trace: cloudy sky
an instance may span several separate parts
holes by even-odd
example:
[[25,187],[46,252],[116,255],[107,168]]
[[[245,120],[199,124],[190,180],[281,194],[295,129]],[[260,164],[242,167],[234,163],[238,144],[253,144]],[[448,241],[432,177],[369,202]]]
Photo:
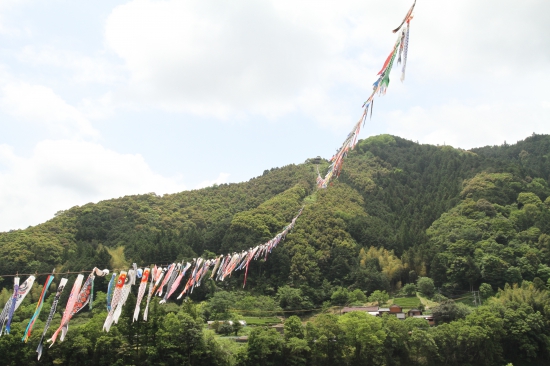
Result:
[[[361,106],[396,38],[391,30],[399,24],[413,0],[343,0],[339,1],[259,0],[74,1],[64,0],[0,0],[0,232],[35,225],[52,217],[57,210],[130,194],[153,192],[164,194],[221,183],[246,181],[268,168],[301,162],[316,155],[329,158],[361,115]],[[387,132],[422,143],[445,144],[463,148],[514,142],[534,133],[550,133],[550,24],[546,19],[550,11],[549,0],[418,0],[412,26],[406,81],[401,83],[396,69],[386,95],[376,100],[373,118],[362,131],[361,138]]]

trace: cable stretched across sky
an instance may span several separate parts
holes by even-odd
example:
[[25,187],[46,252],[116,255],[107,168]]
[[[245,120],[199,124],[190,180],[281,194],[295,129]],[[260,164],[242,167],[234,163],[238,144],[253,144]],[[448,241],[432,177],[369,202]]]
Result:
[[[279,233],[269,241],[248,250],[218,256],[214,259],[201,257],[193,259],[192,263],[175,262],[166,267],[154,265],[141,269],[134,263],[131,269],[120,271],[117,277],[113,271],[94,268],[84,282],[84,271],[80,271],[73,285],[59,328],[48,341],[53,345],[58,337],[62,342],[68,331],[69,320],[87,305],[92,306],[93,292],[93,283],[95,276],[104,276],[111,273],[106,305],[108,312],[103,329],[108,332],[112,324],[117,323],[132,286],[136,284],[136,278],[141,278],[133,321],[138,320],[140,312],[140,304],[144,297],[148,284],[149,288],[143,319],[147,320],[149,306],[152,296],[159,295],[162,299],[159,303],[165,303],[181,284],[186,283],[177,299],[192,292],[211,271],[210,279],[222,281],[238,270],[244,270],[243,288],[246,284],[249,266],[252,260],[267,259],[268,255],[287,235],[295,226],[296,221],[303,211],[303,206],[289,224]],[[401,24],[392,32],[399,33],[393,48],[383,65],[373,86],[373,91],[364,103],[361,117],[331,160],[331,164],[323,179],[317,170],[317,188],[326,188],[334,177],[338,177],[342,169],[343,160],[351,149],[356,145],[361,126],[366,120],[369,110],[372,117],[374,96],[386,93],[390,80],[389,75],[396,60],[398,64],[402,63],[401,82],[405,77],[411,20],[416,2],[415,0]],[[36,277],[31,275],[20,285],[19,276],[15,274],[13,294],[0,315],[0,337],[3,331],[9,333],[13,314],[30,290]],[[60,296],[68,281],[66,277],[60,281],[37,351],[39,359],[43,349],[43,340],[57,307]],[[53,280],[53,271],[46,281],[34,314],[27,327],[23,341],[28,341],[34,321],[39,315],[49,287]],[[185,274],[189,273],[188,281],[182,282]]]
[[397,64],[402,63],[401,78],[402,83],[405,78],[408,51],[410,28],[410,23],[413,17],[413,11],[416,4],[415,0],[401,24],[392,31],[395,33],[400,32],[392,50],[387,58],[378,74],[378,78],[373,85],[373,90],[371,94],[363,104],[363,112],[360,118],[346,138],[342,145],[331,159],[331,163],[324,178],[323,179],[319,173],[317,179],[317,186],[320,188],[326,188],[333,177],[338,178],[341,172],[343,164],[343,159],[347,156],[348,152],[355,147],[361,127],[365,122],[370,109],[370,117],[372,118],[373,103],[375,95],[385,95],[390,81],[389,76],[397,56]]

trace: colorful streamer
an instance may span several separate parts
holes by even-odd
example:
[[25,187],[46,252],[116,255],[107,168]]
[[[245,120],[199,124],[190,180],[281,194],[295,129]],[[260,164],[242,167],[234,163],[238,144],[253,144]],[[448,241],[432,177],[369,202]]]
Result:
[[149,305],[151,300],[155,285],[155,282],[160,271],[157,267],[156,264],[151,272],[151,283],[150,281],[149,291],[147,299],[146,305],[143,316],[143,321],[147,321],[148,317],[148,313]]
[[141,275],[141,279],[139,288],[138,292],[138,296],[136,302],[136,306],[134,311],[133,320],[134,321],[138,320],[140,309],[140,305],[144,295],[147,286],[150,273],[150,268],[146,267],[142,272]]
[[132,284],[135,284],[136,272],[134,269],[129,269],[127,276],[126,281],[122,289],[121,297],[117,305],[117,307],[113,315],[113,322],[118,325],[118,320],[122,312],[122,308],[127,300],[129,294],[131,289]]
[[14,313],[17,301],[19,288],[19,282],[20,278],[15,276],[14,281],[14,291],[12,299],[12,302],[9,308],[5,330],[6,334],[9,334],[10,332],[11,321]]
[[27,342],[30,336],[36,319],[39,315],[42,309],[46,295],[50,286],[53,281],[54,277],[53,273],[48,276],[44,285],[34,313],[29,322],[27,326],[23,338],[22,336],[22,341]]
[[110,272],[106,269],[102,271],[95,267],[90,274],[82,286],[75,301],[74,300],[74,305],[70,313],[67,318],[65,323],[62,323],[61,335],[60,336],[60,341],[64,341],[65,336],[68,331],[68,326],[71,319],[76,314],[81,310],[88,304],[92,302],[93,294],[93,287],[95,276],[104,276]]
[[172,263],[168,268],[165,275],[164,274],[164,279],[161,284],[158,288],[157,291],[157,295],[162,296],[164,286],[170,281],[172,273],[173,272],[176,265],[175,263]]
[[410,19],[412,19],[412,15],[416,2],[416,0],[415,0],[413,4],[407,13],[404,19],[401,24],[397,28],[392,31],[394,33],[398,32],[401,28],[406,22],[410,22]]
[[190,268],[191,264],[188,261],[184,267],[180,269],[179,274],[175,280],[170,288],[171,289],[167,291],[164,298],[162,299],[160,303],[165,303],[168,299],[175,291],[179,286],[180,283],[182,279],[185,275],[186,271]]
[[108,313],[111,309],[111,303],[112,297],[114,290],[115,287],[114,286],[116,279],[116,273],[113,273],[110,281],[108,285],[107,293],[106,298],[106,306]]
[[84,277],[82,274],[79,274],[76,279],[74,283],[64,312],[62,318],[61,323],[59,327],[48,341],[51,342],[50,348],[54,344],[60,332],[62,332],[62,339],[68,328],[68,323],[71,317],[74,306],[78,298],[78,295],[80,291]]
[[30,291],[33,285],[35,280],[35,276],[29,276],[25,282],[21,285],[19,285],[20,278],[17,275],[14,279],[14,293],[6,303],[2,312],[0,315],[0,336],[4,333],[4,325],[6,334],[9,334],[11,325],[11,320],[14,313],[20,305],[26,296]]
[[[192,263],[172,263],[166,268],[154,266],[141,269],[134,263],[128,271],[121,271],[118,277],[113,273],[110,280],[107,293],[107,307],[108,313],[103,326],[104,331],[109,332],[111,326],[118,321],[136,278],[141,278],[133,317],[133,321],[138,320],[142,300],[149,284],[147,300],[142,319],[147,321],[150,302],[154,294],[162,297],[160,304],[165,303],[178,288],[189,269],[193,267],[178,299],[199,287],[211,268],[210,278],[222,282],[236,271],[244,270],[243,288],[246,284],[250,265],[253,260],[266,260],[269,254],[288,234],[294,227],[303,210],[303,206],[288,225],[274,237],[265,243],[243,251],[221,255],[213,259],[194,258]],[[399,34],[392,50],[385,60],[374,84],[372,93],[363,105],[363,112],[360,118],[330,161],[330,165],[324,179],[317,168],[317,187],[326,188],[334,178],[338,178],[341,172],[344,160],[356,144],[361,127],[365,123],[369,110],[372,118],[374,96],[385,94],[390,82],[389,76],[396,60],[398,64],[402,63],[401,82],[405,79],[410,31],[410,25],[416,0],[401,23],[393,32]],[[84,276],[79,274],[74,283],[59,327],[48,341],[53,345],[58,337],[63,341],[67,333],[70,319],[88,304],[92,307],[94,282],[95,276],[106,276],[110,271],[94,268],[82,285]],[[14,289],[13,294],[5,305],[0,316],[0,337],[3,332],[9,333],[13,315],[33,285],[35,277],[30,275],[23,284],[19,284],[20,279],[17,275],[14,279]],[[68,280],[64,277],[60,282],[36,351],[40,360],[43,350],[43,341],[57,308],[59,300]],[[40,313],[49,288],[53,280],[53,273],[47,278],[34,313],[29,322],[22,340],[27,343],[36,319]]]
[[62,278],[57,288],[57,291],[52,304],[49,315],[47,320],[40,340],[36,351],[38,354],[38,360],[40,360],[42,354],[43,348],[43,341],[49,328],[50,323],[54,316],[59,300],[64,289],[68,281],[68,278]]
[[[177,263],[173,268],[172,272],[166,285],[166,289],[165,294],[163,298],[164,303],[166,299],[168,294],[173,286],[176,280],[180,273],[183,266],[183,263]],[[162,290],[161,288],[161,294],[158,296],[162,296]]]
[[343,143],[336,153],[331,159],[331,163],[324,178],[318,173],[317,180],[317,188],[326,188],[330,183],[333,178],[338,178],[341,172],[343,164],[343,160],[347,157],[349,151],[354,149],[361,129],[361,125],[365,123],[369,108],[372,116],[374,97],[377,94],[382,95],[386,93],[390,80],[389,76],[396,58],[398,64],[403,61],[401,80],[404,82],[408,50],[410,23],[413,17],[413,11],[417,0],[415,0],[401,24],[392,32],[396,33],[403,28],[396,41],[392,50],[386,59],[381,69],[378,73],[378,78],[373,85],[373,90],[371,94],[363,104],[363,112],[359,120],[348,135]]
[[108,333],[113,322],[114,313],[120,300],[122,296],[122,290],[125,284],[128,280],[126,271],[122,271],[118,277],[113,294],[112,299],[110,306],[110,310],[106,319],[104,323],[103,329]]

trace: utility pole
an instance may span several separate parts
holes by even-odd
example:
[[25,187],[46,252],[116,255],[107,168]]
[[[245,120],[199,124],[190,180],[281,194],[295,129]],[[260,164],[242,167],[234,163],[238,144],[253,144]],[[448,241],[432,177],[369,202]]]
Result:
[[477,307],[481,305],[481,300],[480,296],[479,291],[472,291],[473,299],[473,300],[474,307]]

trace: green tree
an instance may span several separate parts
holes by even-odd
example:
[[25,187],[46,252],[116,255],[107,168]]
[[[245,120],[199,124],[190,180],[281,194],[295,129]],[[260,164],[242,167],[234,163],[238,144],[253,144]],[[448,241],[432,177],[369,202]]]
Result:
[[341,306],[347,304],[349,300],[349,292],[346,288],[339,287],[336,291],[335,290],[331,296],[331,301],[333,305],[339,305]]
[[290,337],[286,342],[284,347],[285,349],[285,364],[292,366],[304,366],[308,364],[308,361],[311,357],[310,353],[311,349],[305,339],[295,338],[297,337]]
[[521,270],[517,267],[512,266],[507,269],[505,276],[506,282],[509,284],[521,284],[523,280],[521,273]]
[[546,290],[546,285],[539,277],[535,277],[533,280],[533,285],[536,289],[541,290]]
[[506,275],[509,264],[502,259],[494,255],[485,255],[482,259],[482,276],[484,280],[492,286],[496,288],[503,287],[506,280]]
[[389,296],[387,292],[385,291],[376,290],[368,297],[369,302],[376,302],[379,306],[385,303],[389,300]]
[[420,277],[417,282],[417,288],[419,292],[426,296],[432,296],[435,290],[435,286],[433,281],[431,278],[427,277]]
[[344,356],[346,363],[352,365],[385,365],[384,348],[384,343],[386,336],[383,327],[383,323],[381,319],[370,315],[364,312],[351,312],[340,317],[338,321],[344,333],[344,342],[346,346]]
[[491,286],[492,285],[490,285],[486,283],[482,283],[479,288],[479,292],[482,298],[484,299],[488,299],[489,297],[493,296],[494,292]]
[[169,365],[182,364],[197,364],[201,358],[201,354],[206,351],[202,331],[202,323],[193,319],[190,315],[180,311],[177,314],[173,313],[168,313],[163,319],[157,336],[156,351],[158,357],[158,362],[163,362]]
[[[384,341],[384,352],[387,365],[394,366],[406,364],[409,360],[409,352],[408,348],[404,346],[406,341],[409,337],[409,329],[405,323],[409,320],[402,321],[393,316],[382,316],[383,325],[383,329],[386,334],[386,337]],[[414,319],[413,317],[408,319]]]
[[310,308],[311,304],[307,298],[303,296],[301,289],[295,288],[286,285],[279,288],[277,292],[277,298],[279,302],[280,307],[286,310],[293,310],[297,309]]
[[307,337],[308,343],[311,349],[312,360],[314,364],[320,365],[324,365],[342,362],[345,344],[344,339],[344,332],[338,320],[339,318],[333,314],[322,314],[315,318],[314,323],[308,323],[307,330]]
[[406,340],[406,345],[408,349],[409,353],[410,360],[415,364],[419,365],[423,363],[422,360],[435,359],[438,353],[438,348],[433,336],[427,329],[415,329],[410,331],[410,335]]
[[438,305],[432,309],[432,314],[437,324],[451,322],[460,319],[465,318],[471,311],[469,307],[461,303],[458,303],[452,300],[448,300]]
[[[462,319],[449,323],[439,325],[430,332],[437,347],[439,359],[433,364],[440,364],[457,366],[464,365],[501,365],[498,355],[487,355],[485,347],[492,334],[490,330],[481,326],[471,325]],[[497,356],[492,358],[490,356]]]
[[229,319],[229,310],[236,305],[236,297],[233,292],[221,291],[217,291],[208,302],[207,306],[214,319],[223,320]]
[[223,321],[216,324],[216,332],[223,335],[230,335],[234,330],[233,326],[227,321]]
[[286,319],[284,323],[284,336],[285,340],[292,338],[304,339],[305,333],[300,318],[294,315]]
[[248,344],[247,353],[248,365],[264,365],[266,366],[271,365],[280,365],[282,362],[283,349],[284,343],[282,338],[278,332],[274,329],[254,328],[250,334]]
[[363,303],[367,302],[367,297],[364,293],[364,292],[359,289],[356,289],[348,293],[348,302],[352,304]]
[[415,284],[411,283],[410,283],[403,286],[402,291],[405,295],[410,296],[415,296],[417,291],[417,288]]

